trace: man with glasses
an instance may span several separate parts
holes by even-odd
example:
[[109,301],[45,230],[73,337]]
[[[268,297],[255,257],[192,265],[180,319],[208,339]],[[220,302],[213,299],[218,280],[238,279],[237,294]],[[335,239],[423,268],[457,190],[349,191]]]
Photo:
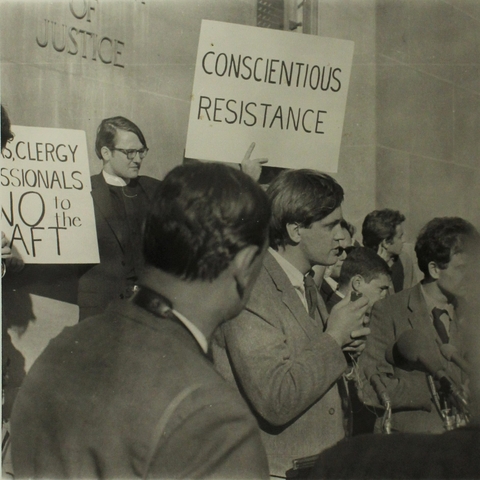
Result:
[[[330,312],[334,305],[335,305],[341,301],[343,297],[338,291],[338,281],[343,263],[348,253],[353,249],[354,241],[355,227],[344,219],[340,223],[344,237],[344,239],[339,241],[339,245],[342,249],[335,264],[327,267],[322,271],[320,266],[316,266],[314,270],[316,273],[315,279],[316,283],[320,285],[320,293],[325,302],[328,312]],[[319,276],[318,276],[317,272],[324,274]]]
[[103,311],[110,301],[119,298],[129,298],[134,292],[138,274],[143,266],[141,242],[142,229],[148,207],[160,182],[153,178],[139,175],[141,164],[148,152],[145,137],[137,125],[124,117],[118,116],[103,120],[98,128],[95,145],[96,154],[103,163],[102,172],[91,177],[92,195],[94,202],[95,217],[100,258],[100,264],[88,265],[80,277],[77,301],[80,309],[80,320]]

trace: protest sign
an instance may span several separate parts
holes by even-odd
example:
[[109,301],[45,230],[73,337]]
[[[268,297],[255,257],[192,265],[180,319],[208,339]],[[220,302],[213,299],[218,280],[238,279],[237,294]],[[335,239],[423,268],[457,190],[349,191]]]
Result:
[[328,38],[255,27],[203,20],[199,40],[185,156],[198,159],[239,163],[251,142],[256,142],[255,157],[268,157],[270,166],[290,168],[312,168],[330,172],[337,172],[339,154],[354,46],[352,41]]
[[94,215],[85,132],[76,130],[18,126],[12,126],[15,137],[2,152],[0,177],[2,210],[2,230],[10,241],[11,247],[17,251],[26,263],[50,264],[73,263],[99,263],[99,258]]

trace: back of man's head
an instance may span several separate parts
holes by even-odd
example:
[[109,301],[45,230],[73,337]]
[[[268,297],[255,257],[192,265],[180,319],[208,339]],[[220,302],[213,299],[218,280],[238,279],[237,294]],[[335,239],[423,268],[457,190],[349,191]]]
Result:
[[362,231],[363,245],[376,251],[383,240],[390,242],[392,241],[396,233],[396,228],[405,221],[405,216],[398,211],[389,209],[374,210],[366,216],[362,225]]
[[162,270],[183,280],[194,280],[213,281],[225,270],[238,252],[249,245],[256,245],[262,251],[267,239],[270,216],[270,207],[267,195],[254,180],[244,173],[229,166],[213,163],[195,163],[176,167],[167,175],[157,191],[154,202],[146,221],[144,239],[144,255],[147,264]]
[[459,217],[436,217],[430,221],[423,227],[418,236],[415,246],[415,251],[417,256],[419,269],[425,274],[425,278],[430,278],[429,265],[430,262],[434,262],[441,269],[447,268],[453,254],[462,252],[466,241],[470,239],[478,237],[478,233],[474,226],[469,222]]
[[368,283],[382,275],[391,276],[391,271],[388,265],[376,252],[371,249],[363,247],[354,247],[348,254],[342,265],[339,280],[339,288],[343,288],[349,285],[350,281],[355,275],[359,275]]
[[117,130],[121,130],[134,133],[145,148],[147,147],[146,141],[144,135],[138,126],[127,118],[120,116],[103,119],[97,130],[95,145],[95,150],[99,159],[103,159],[101,149],[105,146],[111,150],[111,149],[115,148],[115,143]]
[[291,242],[286,225],[296,223],[303,227],[308,227],[313,223],[326,217],[342,204],[344,196],[343,189],[333,178],[326,174],[313,170],[301,169],[299,170],[287,170],[281,173],[272,181],[267,190],[272,206],[272,219],[270,225],[270,245],[275,249],[286,246]]

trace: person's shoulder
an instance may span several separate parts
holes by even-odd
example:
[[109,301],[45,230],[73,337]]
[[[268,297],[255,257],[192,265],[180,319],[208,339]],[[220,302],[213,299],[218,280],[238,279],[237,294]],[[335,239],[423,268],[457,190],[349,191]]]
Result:
[[144,175],[138,177],[138,181],[144,186],[150,187],[151,186],[155,187],[161,185],[162,181],[156,178]]
[[105,184],[106,186],[106,182],[104,180],[102,173],[101,172],[91,176],[90,179],[92,189],[98,188],[100,185]]
[[388,296],[383,299],[376,302],[374,307],[381,308],[387,308],[397,307],[403,305],[407,306],[412,295],[416,295],[419,288],[419,284],[412,287],[393,294]]
[[266,254],[271,258],[265,257],[264,262],[250,296],[250,298],[247,304],[247,308],[254,305],[269,303],[281,293],[277,285],[278,276],[282,275],[283,271],[274,258],[268,253]]

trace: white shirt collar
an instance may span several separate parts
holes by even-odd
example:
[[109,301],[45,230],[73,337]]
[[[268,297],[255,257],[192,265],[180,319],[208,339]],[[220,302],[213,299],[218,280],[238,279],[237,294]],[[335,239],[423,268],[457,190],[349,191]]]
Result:
[[191,333],[194,337],[204,352],[206,355],[208,351],[208,342],[204,334],[190,321],[184,316],[173,308],[172,311],[176,317],[180,320]]
[[300,289],[304,293],[304,276],[299,270],[283,257],[276,251],[270,247],[268,250],[277,261],[285,272],[290,281],[294,287]]
[[120,187],[128,185],[129,182],[128,182],[124,179],[118,176],[107,173],[105,170],[102,170],[102,173],[105,180],[108,185],[116,186],[120,186]]
[[308,312],[308,304],[306,299],[305,292],[304,275],[294,266],[283,257],[276,251],[269,246],[268,252],[269,251],[278,263],[285,273],[295,290],[300,300],[304,306]]
[[338,290],[338,282],[333,279],[332,277],[328,276],[326,277],[324,277],[325,282],[334,290],[332,291],[339,293]]

